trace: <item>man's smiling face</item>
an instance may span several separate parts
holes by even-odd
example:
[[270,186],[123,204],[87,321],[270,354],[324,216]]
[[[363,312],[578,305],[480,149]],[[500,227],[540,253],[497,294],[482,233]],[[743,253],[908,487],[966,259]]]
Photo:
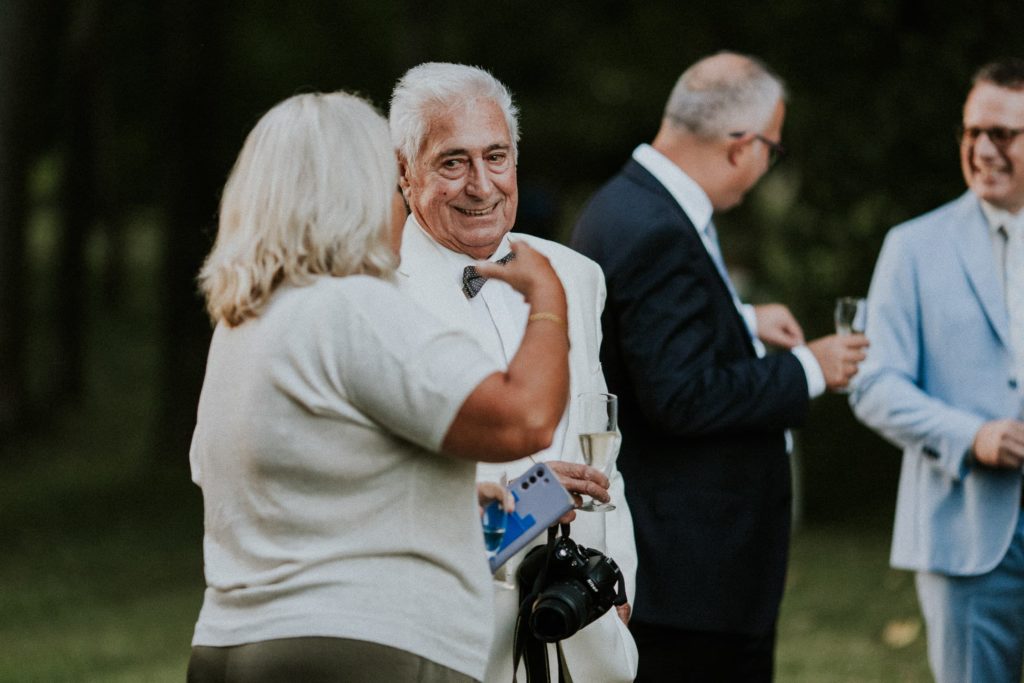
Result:
[[401,183],[412,212],[420,224],[437,242],[450,249],[480,259],[485,259],[493,253],[515,222],[518,199],[516,169],[510,133],[501,108],[491,100],[476,100],[464,105],[440,111],[429,120],[426,138],[414,163],[401,162]]
[[[993,131],[976,136],[964,135],[961,142],[961,159],[963,174],[968,185],[977,196],[1002,209],[1015,213],[1024,208],[1024,133],[1019,132],[1024,126],[1024,90],[1008,89],[982,81],[973,88],[964,107],[963,126],[966,131]],[[999,129],[1013,134],[1006,140],[993,140],[992,135]]]

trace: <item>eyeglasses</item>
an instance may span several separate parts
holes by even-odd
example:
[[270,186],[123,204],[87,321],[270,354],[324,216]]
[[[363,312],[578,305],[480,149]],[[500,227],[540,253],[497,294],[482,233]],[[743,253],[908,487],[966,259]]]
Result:
[[1011,145],[1016,137],[1024,132],[1024,128],[1009,128],[998,126],[985,128],[974,126],[972,127],[959,127],[959,137],[962,143],[974,144],[980,137],[983,134],[987,135],[992,144],[1002,151]]
[[[762,135],[758,134],[753,134],[754,139],[758,140],[765,144],[769,149],[769,169],[783,160],[786,155],[786,150],[779,142],[773,141]],[[740,138],[747,134],[745,131],[729,132],[730,137],[736,138]]]

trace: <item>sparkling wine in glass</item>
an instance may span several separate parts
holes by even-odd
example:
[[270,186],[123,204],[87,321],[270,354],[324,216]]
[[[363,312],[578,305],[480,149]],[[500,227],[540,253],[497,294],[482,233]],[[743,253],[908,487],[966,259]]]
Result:
[[863,333],[865,329],[866,313],[866,302],[864,298],[852,297],[841,297],[836,300],[835,317],[836,332],[841,335],[845,335],[853,333]]
[[[865,330],[866,316],[866,299],[857,297],[842,297],[837,299],[834,315],[836,330],[838,335],[863,334]],[[837,390],[838,393],[847,394],[851,391],[850,385]]]
[[[617,427],[617,398],[614,394],[596,393],[579,395],[578,400],[581,417],[579,438],[585,463],[599,470],[609,477],[619,449],[620,439]],[[584,511],[595,511],[606,512],[615,509],[615,505],[590,499],[577,509]]]

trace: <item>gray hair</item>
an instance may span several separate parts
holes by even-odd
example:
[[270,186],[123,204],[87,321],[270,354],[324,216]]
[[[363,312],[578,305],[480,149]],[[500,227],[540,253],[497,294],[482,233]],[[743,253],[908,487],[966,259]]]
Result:
[[388,278],[398,264],[387,237],[398,172],[385,120],[369,103],[354,95],[340,92],[302,94],[288,98],[265,113],[248,136],[223,191],[216,241],[198,276],[211,320],[234,326],[258,315],[278,285],[305,285],[319,275],[338,276],[362,274]]
[[986,64],[975,73],[972,83],[973,86],[983,82],[1003,88],[1017,90],[1024,89],[1024,59],[1018,58],[1006,58]]
[[785,83],[758,58],[731,52],[721,52],[695,63],[680,76],[667,102],[664,115],[673,126],[682,127],[702,138],[709,139],[725,136],[733,132],[757,130],[768,124],[778,102],[786,98]]
[[399,80],[392,94],[389,117],[389,122],[392,144],[402,158],[411,164],[415,162],[425,140],[431,119],[441,113],[459,106],[467,106],[478,100],[490,100],[497,104],[503,112],[512,143],[513,160],[517,160],[517,145],[519,138],[518,111],[507,88],[488,72],[478,67],[450,63],[430,62],[413,67]]

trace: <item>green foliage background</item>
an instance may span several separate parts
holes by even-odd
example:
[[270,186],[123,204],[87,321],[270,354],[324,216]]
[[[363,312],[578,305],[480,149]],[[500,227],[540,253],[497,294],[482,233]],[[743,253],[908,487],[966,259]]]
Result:
[[[749,301],[785,301],[812,337],[830,332],[834,297],[865,293],[881,241],[890,226],[953,198],[963,191],[953,134],[972,72],[993,57],[1024,54],[1021,0],[776,0],[770,3],[733,0],[415,2],[411,0],[308,0],[297,4],[256,0],[0,0],[0,482],[0,527],[10,552],[0,565],[0,614],[1,651],[45,662],[49,651],[66,654],[50,668],[0,669],[0,680],[142,680],[179,678],[189,624],[199,603],[200,501],[187,476],[187,451],[209,331],[192,279],[213,236],[219,190],[250,127],[275,102],[299,91],[345,89],[366,95],[385,111],[392,84],[406,69],[426,60],[453,61],[483,66],[509,85],[521,109],[520,212],[517,229],[565,240],[585,199],[624,162],[635,145],[653,138],[668,91],[687,64],[723,48],[759,55],[788,82],[790,97],[783,142],[791,154],[740,207],[718,221],[728,262]],[[923,680],[920,638],[906,650],[885,649],[880,624],[913,620],[910,587],[885,569],[885,550],[898,470],[898,452],[854,421],[842,397],[819,398],[798,438],[802,523],[782,632],[780,680]],[[26,215],[7,210],[23,199]],[[12,395],[18,411],[4,412]],[[833,591],[833,577],[849,591]]]

